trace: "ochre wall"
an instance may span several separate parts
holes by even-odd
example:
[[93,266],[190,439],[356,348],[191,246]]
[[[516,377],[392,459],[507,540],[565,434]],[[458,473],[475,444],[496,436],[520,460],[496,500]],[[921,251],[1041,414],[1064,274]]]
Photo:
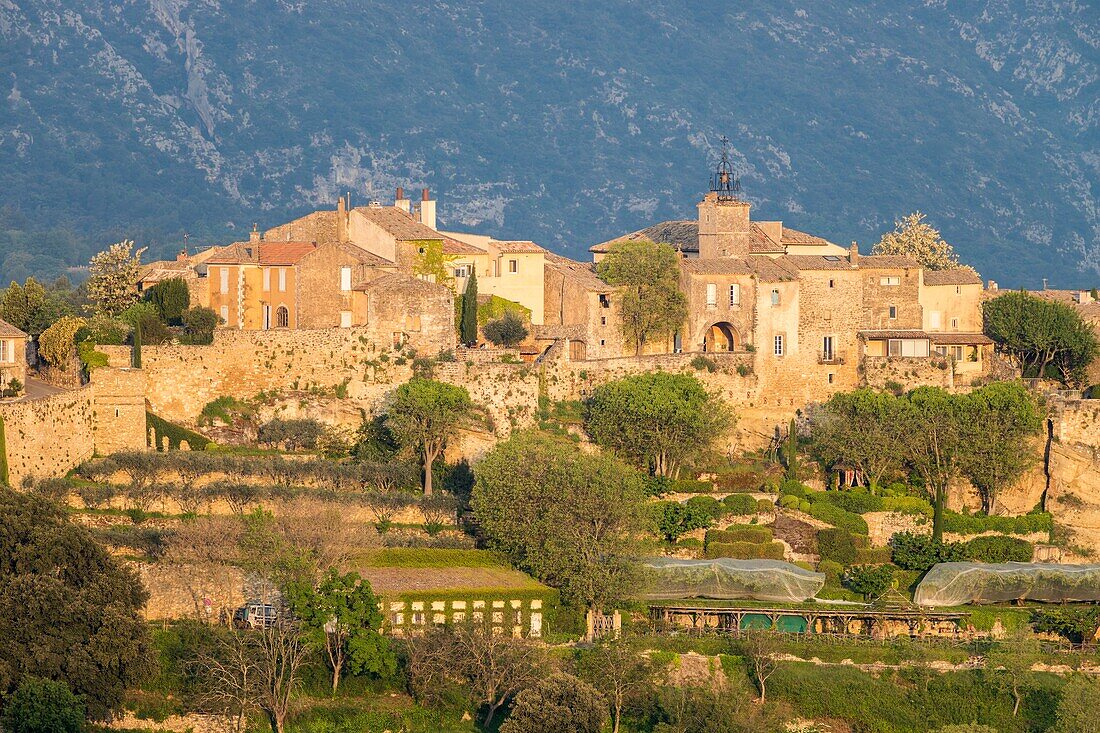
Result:
[[62,475],[94,454],[94,387],[89,387],[60,393],[43,398],[0,404],[0,414],[4,421],[10,485],[18,487],[25,476],[46,477]]

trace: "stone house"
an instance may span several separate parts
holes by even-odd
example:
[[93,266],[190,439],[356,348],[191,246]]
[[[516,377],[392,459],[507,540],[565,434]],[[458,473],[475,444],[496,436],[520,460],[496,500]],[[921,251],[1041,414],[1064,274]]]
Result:
[[5,388],[14,379],[25,385],[27,368],[26,346],[28,335],[8,322],[0,319],[0,386]]

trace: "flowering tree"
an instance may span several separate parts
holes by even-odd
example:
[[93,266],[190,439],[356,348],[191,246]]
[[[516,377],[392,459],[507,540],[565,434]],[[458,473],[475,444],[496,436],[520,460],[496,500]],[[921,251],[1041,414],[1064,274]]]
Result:
[[[923,267],[930,270],[938,270],[951,269],[960,267],[957,254],[952,246],[944,241],[939,231],[927,222],[924,214],[918,211],[910,214],[895,222],[895,230],[885,233],[872,250],[873,255],[898,255],[912,257]],[[961,266],[971,270],[968,266]]]
[[87,284],[87,291],[96,313],[113,317],[118,315],[138,299],[138,295],[135,286],[140,268],[140,258],[145,249],[133,250],[134,243],[130,239],[111,245],[108,249],[93,256],[90,262],[90,274]]

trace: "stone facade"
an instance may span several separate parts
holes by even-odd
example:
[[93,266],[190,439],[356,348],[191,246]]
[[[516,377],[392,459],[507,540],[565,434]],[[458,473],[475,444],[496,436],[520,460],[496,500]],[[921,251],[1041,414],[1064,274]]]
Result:
[[94,406],[93,437],[96,452],[101,455],[107,455],[115,452],[142,449],[147,445],[145,397],[147,389],[146,374],[142,370],[126,368],[100,368],[92,371],[93,402]]
[[[0,415],[3,419],[6,444],[10,486],[19,486],[25,477],[43,478],[62,475],[92,456],[95,450],[94,437],[95,412],[94,387],[88,386],[80,389],[58,393],[47,397],[0,404]],[[144,428],[144,415],[141,423]]]

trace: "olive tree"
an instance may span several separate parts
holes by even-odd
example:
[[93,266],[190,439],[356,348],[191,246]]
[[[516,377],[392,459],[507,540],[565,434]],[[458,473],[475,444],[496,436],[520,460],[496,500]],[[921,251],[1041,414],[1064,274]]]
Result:
[[392,404],[387,413],[385,424],[401,444],[419,453],[423,472],[423,491],[426,496],[432,493],[432,464],[442,453],[455,431],[471,422],[475,414],[474,406],[465,388],[433,380],[416,377],[397,388]]
[[597,265],[597,274],[609,284],[618,287],[621,327],[625,342],[635,347],[636,354],[641,354],[646,343],[654,339],[669,336],[682,326],[687,317],[686,298],[679,287],[679,256],[670,245],[644,240],[625,240],[612,244],[607,254]]
[[871,493],[876,493],[885,481],[902,472],[904,468],[904,453],[907,425],[903,417],[907,407],[904,399],[887,392],[880,392],[870,389],[860,389],[852,392],[834,394],[811,418],[811,434],[814,450],[827,466],[842,464],[857,469],[868,483]]

